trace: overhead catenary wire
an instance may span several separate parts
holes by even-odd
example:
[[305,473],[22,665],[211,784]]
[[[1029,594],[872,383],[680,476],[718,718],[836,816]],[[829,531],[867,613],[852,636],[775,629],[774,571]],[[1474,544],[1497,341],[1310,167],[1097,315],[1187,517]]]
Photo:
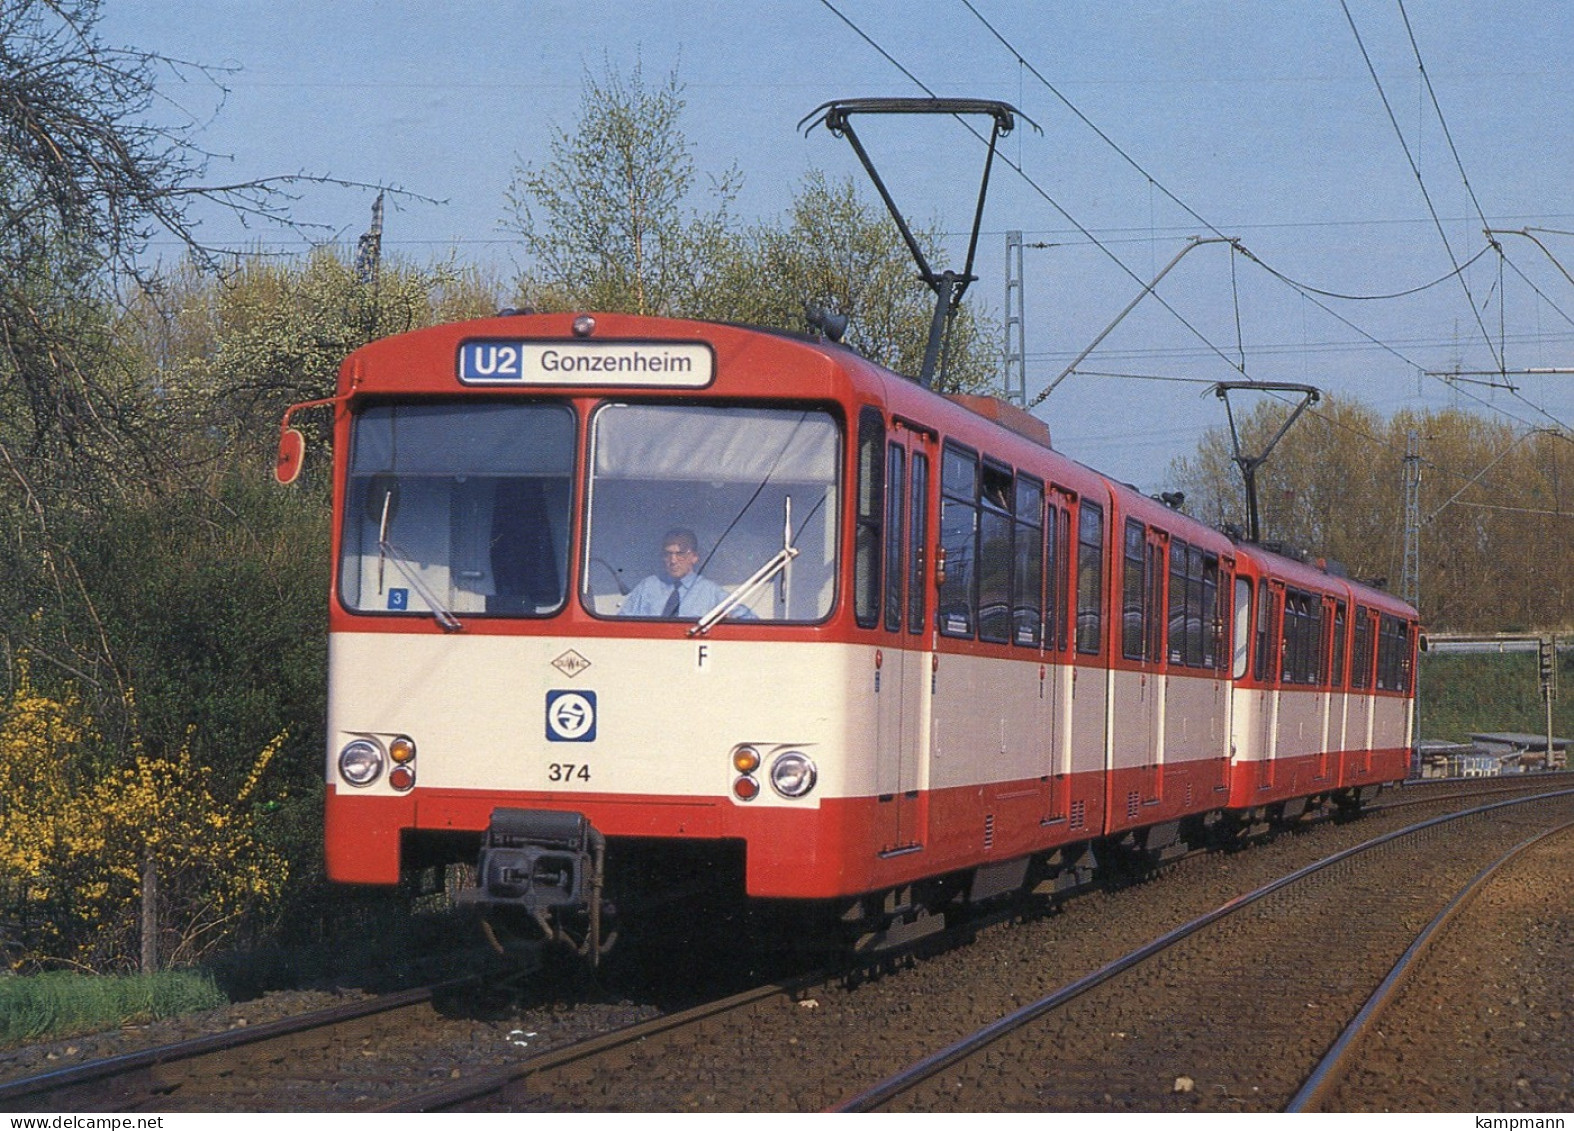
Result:
[[[962,0],[963,4],[988,31],[1031,73],[1070,111],[1155,188],[1220,239],[1225,239],[1232,244],[1232,280],[1233,274],[1234,254],[1238,252],[1260,266],[1267,266],[1256,256],[1246,250],[1238,241],[1225,237],[1219,229],[1179,197],[1147,170],[1076,106],[1011,44],[977,9],[970,0]],[[1374,343],[1389,349],[1384,344],[1341,316],[1334,315],[1343,322]],[[1172,309],[1163,299],[1151,290],[1153,284],[1145,284],[1144,293],[1150,293],[1168,309]],[[1294,286],[1288,277],[1278,272],[1269,273],[1306,294],[1302,288]],[[1032,404],[1039,404],[1061,378],[1057,378]],[[1245,377],[1244,349],[1239,364],[1234,366]],[[1422,367],[1390,349],[1398,357],[1424,372]],[[1457,275],[1463,269],[1456,261],[1453,274]],[[1332,314],[1323,304],[1312,298],[1319,307]],[[1066,372],[1072,372],[1076,365],[1074,361]],[[1237,306],[1237,333],[1239,338],[1238,305]]]
[[[1422,375],[1436,376],[1429,368],[1393,348],[1319,300],[1325,298],[1347,301],[1374,301],[1391,298],[1407,297],[1458,278],[1495,362],[1500,368],[1502,363],[1481,320],[1474,298],[1463,278],[1464,271],[1497,245],[1491,240],[1462,264],[1455,255],[1444,234],[1444,240],[1452,265],[1450,272],[1425,284],[1384,295],[1354,295],[1316,287],[1296,279],[1263,260],[1238,241],[1234,241],[1235,249],[1277,279],[1293,289],[1326,313]],[[1031,74],[1081,121],[1158,191],[1209,230],[1217,234],[1219,229],[1166,186],[1085,114],[1036,67],[968,0],[962,0],[963,5],[1018,62],[1020,68]],[[1529,426],[1529,422],[1467,391],[1454,387],[1454,391],[1474,400],[1488,410]],[[1442,222],[1427,195],[1427,201],[1433,224],[1442,233]],[[1387,100],[1368,57],[1368,68],[1387,108]],[[1471,198],[1479,218],[1483,217],[1479,202],[1470,188]],[[1404,139],[1389,108],[1390,117],[1403,145]],[[1543,409],[1532,405],[1540,414],[1556,419]],[[1464,178],[1463,165],[1456,151],[1456,161]],[[1365,57],[1365,47],[1356,31],[1357,41]],[[1422,192],[1426,195],[1425,183],[1421,181]],[[1419,61],[1419,47],[1414,48]],[[1434,94],[1434,104],[1441,113]],[[1408,159],[1410,155],[1407,145],[1405,151]],[[1415,170],[1419,182],[1419,170]]]
[[[1003,153],[997,153],[997,159],[1009,167],[1039,196],[1058,212],[1086,239],[1132,279],[1140,284],[1145,282],[1139,275],[1029,175],[1021,165]],[[934,91],[874,40],[829,0],[820,0],[821,4],[836,16],[928,96],[937,97]],[[1234,369],[1234,363],[1223,350],[1208,338],[1161,296],[1154,295],[1155,300],[1221,359]],[[961,121],[962,126],[982,144],[987,144],[987,140],[967,122]]]
[[[1499,257],[1499,302],[1500,324],[1505,320],[1505,297],[1501,284],[1502,268],[1505,263],[1545,301],[1568,322],[1569,316],[1554,303],[1511,262],[1497,240],[1467,174],[1426,68],[1403,0],[1396,0],[1425,86],[1457,169],[1490,245],[1497,250]],[[1568,425],[1542,407],[1534,404],[1517,389],[1510,389],[1512,395],[1543,416],[1567,431]],[[1569,274],[1556,259],[1527,229],[1524,233],[1541,247],[1567,279]],[[1506,357],[1500,355],[1498,364],[1506,369]]]
[[1254,259],[1257,265],[1271,276],[1300,292],[1343,301],[1362,302],[1395,300],[1419,294],[1448,282],[1457,277],[1493,249],[1490,244],[1481,248],[1468,260],[1429,282],[1392,292],[1377,294],[1352,294],[1323,289],[1293,278],[1260,259]]
[[[1574,287],[1574,276],[1570,273],[1545,244],[1532,233],[1538,231],[1547,232],[1548,230],[1528,227],[1520,230],[1487,229],[1489,235],[1511,234],[1524,236],[1536,245],[1570,284]],[[1523,281],[1556,312],[1566,321],[1574,326],[1574,319],[1554,302],[1511,261],[1500,247],[1499,254]],[[1552,233],[1556,234],[1572,234],[1570,233]]]
[[[1340,4],[1384,109],[1419,188],[1429,213],[1451,263],[1458,271],[1460,265],[1418,165],[1402,130],[1346,0],[1340,0]],[[1458,278],[1494,363],[1501,367],[1504,363],[1492,343],[1491,336],[1482,319],[1467,281],[1459,273]],[[1408,30],[1410,24],[1406,15],[1405,22]],[[1417,46],[1416,53],[1419,62],[1419,50]],[[1412,34],[1411,41],[1414,47],[1415,42]],[[1402,2],[1399,9],[1403,12]]]
[[1485,229],[1490,228],[1483,209],[1468,176],[1427,70],[1403,0],[1396,0],[1398,8],[1424,84],[1443,134],[1465,189],[1475,209],[1477,218]]
[[[1239,252],[1373,346],[1389,354],[1421,376],[1432,376],[1449,387],[1454,394],[1475,402],[1488,411],[1529,428],[1536,426],[1517,414],[1439,377],[1423,365],[1327,305],[1318,289],[1306,286],[1266,263],[1237,240],[1228,240]],[[983,18],[968,0],[962,2],[1027,70],[1160,192],[1208,230],[1217,233],[1219,229],[1184,202],[1113,141],[1059,91],[1003,35]],[[1081,236],[1141,286],[1146,282],[1086,226],[1079,221],[1017,163],[1003,154],[999,156],[1031,190],[1064,217]],[[936,97],[932,89],[829,0],[819,2],[926,95]],[[1152,297],[1208,349],[1234,371],[1244,373],[1228,354],[1180,314],[1161,294]],[[1454,269],[1438,279],[1419,288],[1409,288],[1404,294],[1415,293],[1457,277],[1490,249],[1490,244],[1462,264],[1450,253]],[[1341,299],[1363,297],[1331,294],[1326,297]],[[1433,226],[1441,225],[1437,213],[1432,209]],[[976,139],[983,145],[987,140],[970,128]],[[1475,314],[1474,298],[1465,289]],[[1310,414],[1323,418],[1323,414],[1314,408]],[[1366,436],[1374,442],[1383,443],[1376,437]]]
[[[1002,46],[1058,100],[1078,119],[1090,129],[1155,189],[1216,236],[1224,235],[1215,225],[1171,190],[1095,123],[1029,61],[1020,52],[974,5],[971,0],[960,1]],[[1293,279],[1288,275],[1272,268],[1259,258],[1253,258],[1254,262],[1275,277],[1296,289],[1328,297],[1353,301],[1371,301],[1409,296],[1429,289],[1456,277],[1491,248],[1488,244],[1463,264],[1455,262],[1450,272],[1428,283],[1388,294],[1366,295],[1352,295],[1319,288]]]

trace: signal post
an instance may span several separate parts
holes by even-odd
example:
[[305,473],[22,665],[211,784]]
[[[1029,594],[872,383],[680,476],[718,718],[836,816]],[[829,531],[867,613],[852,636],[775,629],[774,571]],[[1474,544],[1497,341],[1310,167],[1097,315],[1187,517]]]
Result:
[[1539,682],[1545,705],[1547,745],[1547,767],[1552,768],[1554,756],[1553,739],[1553,705],[1557,697],[1557,635],[1538,638]]

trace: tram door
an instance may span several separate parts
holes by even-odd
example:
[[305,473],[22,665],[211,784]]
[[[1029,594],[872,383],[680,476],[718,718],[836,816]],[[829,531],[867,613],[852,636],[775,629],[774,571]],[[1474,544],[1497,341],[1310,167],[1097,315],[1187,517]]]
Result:
[[1144,770],[1141,781],[1142,803],[1151,804],[1161,800],[1163,786],[1167,680],[1164,668],[1164,633],[1167,623],[1165,589],[1168,534],[1149,528],[1146,532],[1143,571],[1142,621],[1143,625],[1141,709],[1145,734],[1143,740]]
[[1257,649],[1254,675],[1264,685],[1258,693],[1259,709],[1257,713],[1255,741],[1258,759],[1256,785],[1259,790],[1271,789],[1275,783],[1282,655],[1282,632],[1281,617],[1284,605],[1284,586],[1282,582],[1266,579],[1260,584],[1257,626]]
[[925,791],[928,786],[928,757],[931,744],[931,652],[929,630],[930,523],[928,502],[932,472],[932,442],[923,434],[903,428],[893,432],[886,447],[883,586],[881,624],[887,644],[877,655],[878,716],[877,795],[882,852],[904,851],[921,846],[924,839]]
[[1334,691],[1335,602],[1333,597],[1324,595],[1321,602],[1317,627],[1318,648],[1316,674],[1318,690],[1316,696],[1317,707],[1318,745],[1315,760],[1314,782],[1327,783],[1332,781],[1335,755],[1330,752],[1338,750],[1338,741],[1334,738],[1339,722],[1337,716],[1340,696]]
[[1117,675],[1118,701],[1114,712],[1115,746],[1126,774],[1125,796],[1115,799],[1124,805],[1126,820],[1136,820],[1142,804],[1157,803],[1161,798],[1165,684],[1162,650],[1164,621],[1165,535],[1132,518],[1125,524],[1122,587],[1121,655],[1133,666]]
[[1046,614],[1043,631],[1043,654],[1054,661],[1041,669],[1041,699],[1045,697],[1042,685],[1047,680],[1047,716],[1043,730],[1047,758],[1044,764],[1047,792],[1044,809],[1045,822],[1062,821],[1069,815],[1072,766],[1072,643],[1068,629],[1075,594],[1070,583],[1070,564],[1075,552],[1070,535],[1070,517],[1076,506],[1076,496],[1053,486],[1047,488],[1048,503],[1045,515],[1046,552],[1044,561]]

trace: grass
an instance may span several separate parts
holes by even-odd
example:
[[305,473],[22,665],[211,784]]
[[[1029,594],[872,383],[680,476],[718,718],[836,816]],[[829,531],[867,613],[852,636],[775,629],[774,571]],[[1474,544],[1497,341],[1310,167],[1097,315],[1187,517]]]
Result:
[[[1417,737],[1465,742],[1471,733],[1502,732],[1546,734],[1545,704],[1539,688],[1537,655],[1533,652],[1460,654],[1424,653],[1420,660],[1417,712]],[[1557,737],[1574,737],[1574,657],[1560,649],[1559,698],[1554,702],[1553,727]]]
[[96,975],[61,972],[0,978],[0,1045],[9,1046],[54,1039],[173,1016],[182,1013],[221,1007],[230,1003],[209,973],[198,971],[167,971],[149,975]]

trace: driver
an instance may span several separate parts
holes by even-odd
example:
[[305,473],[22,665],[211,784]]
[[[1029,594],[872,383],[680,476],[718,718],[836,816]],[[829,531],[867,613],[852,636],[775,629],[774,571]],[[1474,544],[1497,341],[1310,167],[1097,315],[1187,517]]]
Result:
[[673,619],[697,619],[730,596],[722,586],[703,577],[696,568],[699,558],[696,535],[688,528],[674,528],[665,534],[662,541],[663,573],[647,576],[630,591],[619,611],[620,616],[654,617]]

